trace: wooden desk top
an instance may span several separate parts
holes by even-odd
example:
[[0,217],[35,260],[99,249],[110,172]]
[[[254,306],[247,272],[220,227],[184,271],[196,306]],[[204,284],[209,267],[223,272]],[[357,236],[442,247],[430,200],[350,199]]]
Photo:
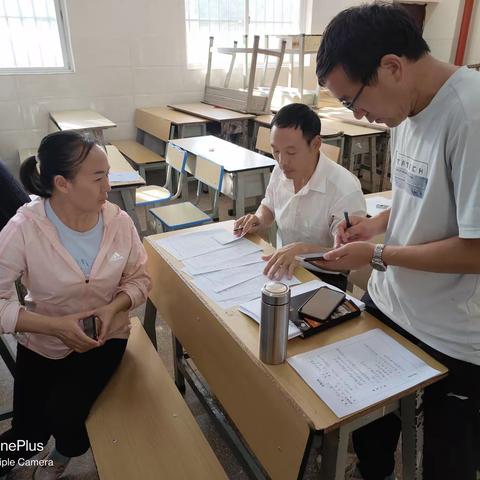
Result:
[[386,133],[384,131],[380,130],[352,124],[344,122],[340,120],[333,119],[324,117],[321,117],[322,129],[327,127],[342,130],[345,136],[357,137],[360,136],[383,135]]
[[213,121],[221,122],[231,120],[241,120],[252,119],[256,116],[253,114],[247,114],[230,110],[199,102],[200,103],[180,104],[167,105],[176,110],[201,117]]
[[137,114],[140,113],[167,120],[174,124],[179,125],[203,124],[208,123],[207,119],[196,116],[190,115],[173,109],[167,106],[161,106],[157,107],[153,107],[141,108],[136,110]]
[[329,118],[333,120],[338,120],[349,124],[361,126],[377,130],[384,131],[390,131],[389,127],[383,123],[371,123],[364,117],[360,119],[355,118],[353,112],[348,109],[344,107],[338,108],[329,108],[325,107],[318,110],[319,117]]
[[[309,420],[317,431],[329,431],[352,419],[374,410],[383,404],[387,404],[437,380],[447,372],[446,368],[419,348],[369,314],[365,312],[359,317],[305,339],[295,338],[288,342],[288,357],[299,354],[376,328],[380,328],[431,366],[440,372],[438,376],[417,386],[392,397],[380,403],[346,417],[338,418],[304,381],[287,362],[272,366],[264,364],[258,359],[259,326],[256,322],[239,312],[236,307],[224,311],[195,287],[186,273],[182,271],[183,263],[153,243],[156,239],[171,235],[178,235],[179,232],[170,232],[146,237],[144,241],[149,257],[149,269],[160,268],[157,264],[157,257],[164,259],[173,271],[195,294],[199,304],[205,305],[212,314],[250,355],[250,359],[262,370],[268,370],[271,375],[271,379],[281,392],[292,400]],[[228,230],[233,228],[233,221],[229,221],[188,229],[189,232],[217,228],[221,225]],[[315,279],[314,275],[302,268],[297,268],[295,274],[302,282]],[[251,240],[261,245],[268,255],[274,248],[257,236],[250,236]],[[159,289],[157,298],[163,298],[163,286],[154,283],[153,290]],[[179,234],[184,234],[188,231],[184,230]],[[154,290],[151,295],[155,296]]]
[[91,110],[72,110],[68,111],[62,111],[50,112],[50,117],[60,130],[77,130],[100,129],[104,129],[114,127],[116,127],[116,124],[101,115],[95,111]]
[[[112,145],[107,145],[106,148],[109,162],[111,170],[111,172],[117,172],[121,173],[126,172],[136,172],[121,153],[116,146]],[[134,181],[120,182],[110,182],[112,189],[124,187],[129,186],[140,186],[145,185],[145,180],[140,177],[140,179]]]
[[[321,121],[322,125],[321,126],[321,137],[326,139],[332,137],[337,137],[343,135],[343,130],[339,130],[336,125],[324,124],[323,118]],[[271,127],[271,122],[274,116],[273,114],[265,114],[267,115],[261,115],[257,117],[253,120],[258,123],[262,126],[269,128]]]
[[271,158],[219,138],[214,136],[209,135],[207,136],[193,137],[181,139],[173,139],[169,142],[195,155],[201,156],[219,164],[223,165],[226,172],[236,172],[263,168],[274,167],[276,162]]
[[387,190],[389,191],[384,191],[380,192],[372,193],[364,195],[365,198],[374,197],[378,197],[378,196],[390,199],[392,198],[392,190]]
[[258,123],[262,126],[264,126],[270,128],[271,126],[271,122],[274,116],[273,114],[266,114],[262,115],[259,115],[255,117],[254,121]]

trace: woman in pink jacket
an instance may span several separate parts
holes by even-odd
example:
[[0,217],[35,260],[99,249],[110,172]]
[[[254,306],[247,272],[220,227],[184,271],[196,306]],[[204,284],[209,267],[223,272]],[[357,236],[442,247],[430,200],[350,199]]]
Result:
[[[116,369],[124,353],[129,332],[128,310],[140,305],[146,300],[150,286],[150,280],[146,270],[147,257],[130,217],[106,199],[110,188],[108,178],[109,165],[105,152],[92,141],[75,132],[56,132],[42,139],[37,156],[28,158],[22,165],[20,176],[27,190],[41,197],[22,207],[0,233],[0,334],[15,333],[18,340],[18,347],[14,388],[14,412],[11,429],[0,435],[0,445],[15,444],[16,449],[0,450],[0,459],[8,459],[8,465],[0,468],[0,476],[11,470],[20,458],[29,458],[42,450],[52,434],[55,439],[55,447],[49,455],[47,465],[37,467],[34,476],[35,480],[56,479],[62,474],[70,458],[84,454],[89,447],[85,423],[90,409]],[[12,299],[14,281],[20,277],[28,291],[25,308]],[[84,330],[83,319],[96,316],[99,338]]]

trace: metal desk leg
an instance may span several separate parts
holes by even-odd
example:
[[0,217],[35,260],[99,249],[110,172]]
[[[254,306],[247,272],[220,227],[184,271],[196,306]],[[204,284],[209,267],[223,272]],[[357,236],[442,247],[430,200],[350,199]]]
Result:
[[12,351],[4,338],[0,337],[0,355],[12,376],[15,376],[15,353]]
[[[183,184],[182,187],[181,198],[183,202],[188,202],[189,200],[188,180],[189,180],[188,176],[185,174],[182,179]],[[179,182],[178,177],[179,177],[178,173],[176,173],[177,179],[177,183]]]
[[137,143],[144,145],[145,141],[145,132],[142,130],[137,128],[136,139]]
[[155,306],[152,301],[148,297],[146,304],[144,320],[144,328],[149,338],[156,349],[157,349],[156,328],[155,330],[156,316],[157,310]]
[[377,135],[370,137],[370,150],[371,162],[370,166],[371,170],[370,175],[370,185],[372,193],[376,192],[376,184],[375,180],[377,172],[376,173],[377,167]]
[[254,122],[253,124],[252,135],[250,141],[250,148],[252,151],[256,151],[255,147],[256,145],[256,141],[258,134],[259,126],[260,126],[258,122]]
[[132,219],[138,232],[141,236],[141,228],[140,224],[135,208],[135,204],[133,199],[135,194],[131,189],[121,189],[120,194],[124,205],[124,209],[129,215]]
[[340,158],[343,159],[343,157],[345,149],[345,137],[343,134],[340,141]]
[[421,480],[423,476],[422,466],[423,432],[422,428],[423,424],[423,413],[416,413],[421,410],[421,402],[423,390],[415,393],[400,400],[400,407],[402,426],[402,473],[404,479],[415,480]]
[[235,180],[234,181],[234,193],[235,201],[234,214],[236,218],[239,218],[245,214],[245,179],[243,173],[239,172],[234,175]]
[[349,430],[342,427],[326,434],[323,436],[322,459],[320,470],[320,478],[323,480],[344,480],[345,476],[345,469],[347,454],[349,434]]
[[174,335],[172,331],[172,341],[173,357],[174,375],[175,383],[177,387],[182,394],[186,392],[185,382],[185,378],[181,370],[180,365],[183,360],[184,351],[182,345]]
[[[345,476],[347,454],[349,434],[353,431],[366,425],[390,413],[397,412],[399,408],[399,403],[398,401],[369,413],[341,426],[339,429],[324,434],[322,451],[321,476],[322,480],[343,480]],[[414,477],[403,477],[409,480]]]
[[185,138],[184,135],[184,125],[178,125],[178,138]]
[[92,131],[95,142],[102,146],[105,151],[105,142],[103,133],[103,129],[96,128],[92,130]]

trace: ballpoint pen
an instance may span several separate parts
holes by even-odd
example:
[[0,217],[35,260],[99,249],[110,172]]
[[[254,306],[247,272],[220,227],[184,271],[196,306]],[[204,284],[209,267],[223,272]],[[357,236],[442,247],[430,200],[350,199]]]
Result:
[[347,229],[348,228],[352,227],[352,225],[349,219],[348,212],[346,211],[344,211],[344,216],[346,224]]

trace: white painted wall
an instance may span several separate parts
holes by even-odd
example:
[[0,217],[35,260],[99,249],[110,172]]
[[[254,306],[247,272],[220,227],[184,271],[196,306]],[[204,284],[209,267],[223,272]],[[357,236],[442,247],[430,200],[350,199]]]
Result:
[[461,18],[463,4],[463,0],[442,0],[437,4],[432,4],[428,5],[424,29],[424,36],[431,49],[432,55],[441,60],[446,61],[453,61],[455,56],[457,41],[459,22]]
[[135,107],[166,104],[170,102],[197,101],[202,97],[204,73],[200,70],[188,70],[186,66],[186,39],[183,0],[67,0],[67,6],[76,70],[73,74],[0,76],[0,158],[6,161],[15,173],[18,168],[18,149],[37,145],[47,131],[48,111],[57,110],[92,108],[117,123],[118,127],[107,131],[107,139],[130,138],[134,135],[133,119]]
[[[56,110],[92,108],[119,124],[117,128],[107,131],[107,139],[128,138],[134,135],[133,116],[136,107],[166,104],[170,102],[197,101],[203,97],[204,70],[188,70],[186,63],[186,39],[183,0],[67,0],[67,5],[76,70],[73,74],[0,76],[0,157],[6,161],[15,173],[18,168],[18,149],[37,145],[47,131],[48,111]],[[441,0],[439,4],[428,6],[425,34],[435,56],[447,61],[451,59],[458,28],[460,0]],[[322,32],[332,17],[344,8],[362,3],[361,0],[308,0],[307,5],[311,12],[311,33]],[[480,10],[477,6],[473,22],[466,62],[480,62]],[[315,88],[314,62],[312,56],[311,74],[306,74],[306,88]]]
[[475,4],[472,20],[470,28],[470,33],[466,53],[465,63],[469,64],[472,63],[480,63],[480,5],[478,1]]

